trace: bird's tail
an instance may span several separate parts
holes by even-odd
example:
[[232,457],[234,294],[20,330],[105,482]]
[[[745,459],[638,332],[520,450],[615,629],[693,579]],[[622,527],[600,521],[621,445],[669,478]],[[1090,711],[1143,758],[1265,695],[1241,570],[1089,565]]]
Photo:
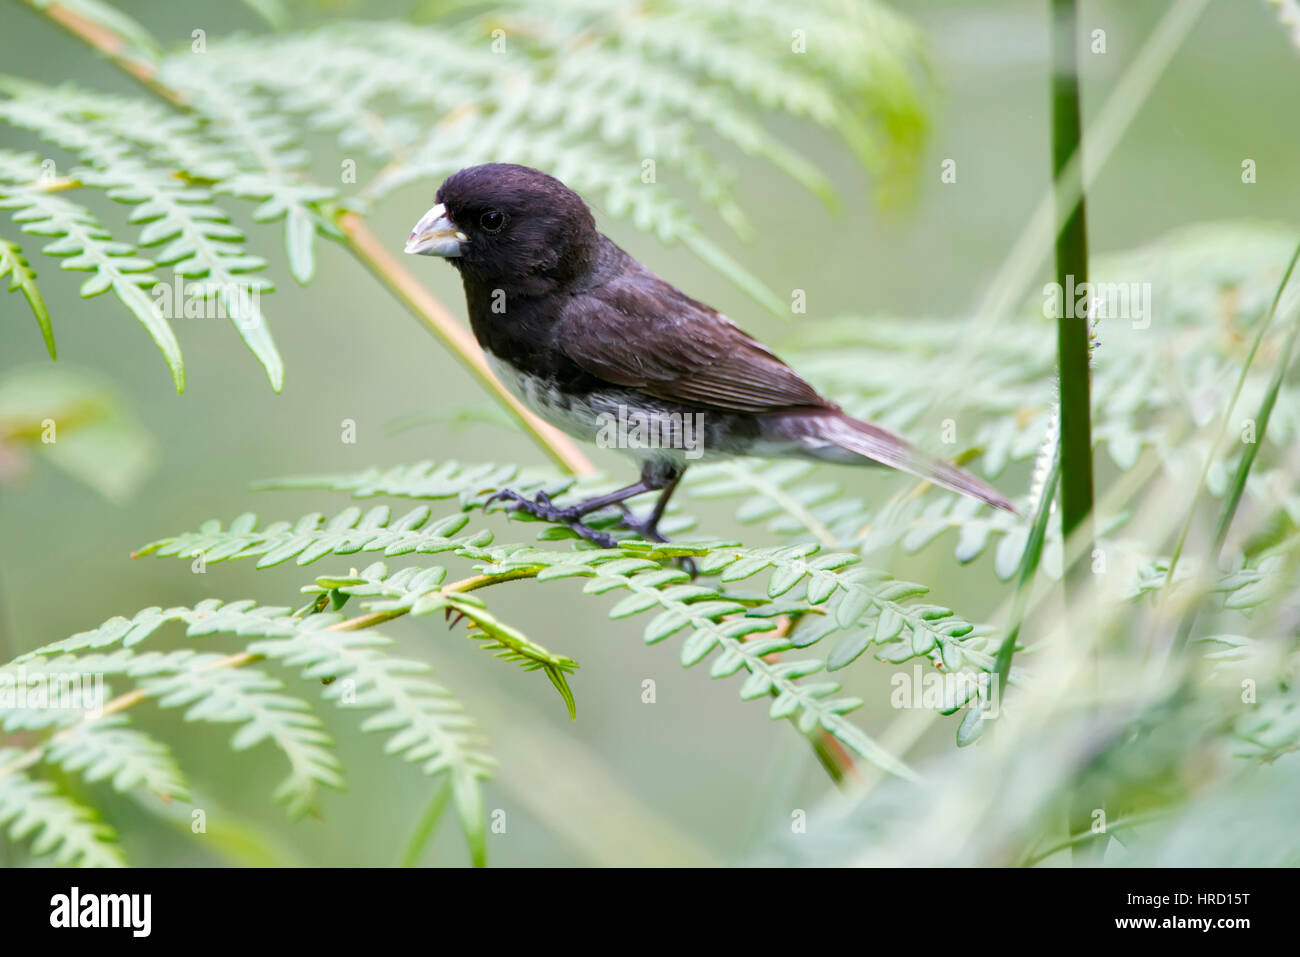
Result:
[[765,437],[772,441],[794,442],[800,453],[823,460],[848,464],[861,464],[864,459],[906,472],[950,490],[1014,513],[1016,509],[1005,497],[986,483],[960,468],[925,453],[900,436],[878,426],[854,418],[837,409],[820,409],[805,412],[789,413],[771,417],[764,424]]

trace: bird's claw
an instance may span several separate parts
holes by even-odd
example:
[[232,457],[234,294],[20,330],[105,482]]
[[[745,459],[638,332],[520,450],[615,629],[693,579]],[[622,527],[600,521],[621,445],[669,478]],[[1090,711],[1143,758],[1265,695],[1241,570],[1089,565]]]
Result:
[[554,505],[546,492],[539,492],[531,499],[513,490],[504,489],[494,493],[485,500],[484,508],[497,501],[506,501],[510,512],[522,511],[542,520],[566,526],[581,537],[604,548],[616,548],[618,543],[614,537],[591,527],[581,521],[584,514],[581,509],[573,507],[565,508]]

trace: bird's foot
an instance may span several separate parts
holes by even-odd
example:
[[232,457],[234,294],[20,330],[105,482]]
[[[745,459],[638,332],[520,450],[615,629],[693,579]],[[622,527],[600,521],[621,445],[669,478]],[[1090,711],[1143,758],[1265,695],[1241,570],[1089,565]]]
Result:
[[484,508],[497,501],[506,501],[510,512],[522,511],[542,520],[566,526],[581,537],[604,548],[617,548],[617,541],[613,536],[588,526],[580,520],[586,515],[580,506],[562,507],[554,505],[545,492],[538,492],[535,498],[530,499],[510,489],[503,489],[490,496],[484,503]]

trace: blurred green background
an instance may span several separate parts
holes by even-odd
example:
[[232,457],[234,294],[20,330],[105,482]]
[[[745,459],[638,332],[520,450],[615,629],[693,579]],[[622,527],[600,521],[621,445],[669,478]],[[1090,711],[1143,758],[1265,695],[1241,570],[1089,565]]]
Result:
[[[177,321],[188,370],[188,391],[178,398],[153,345],[115,301],[77,302],[78,275],[62,275],[49,258],[32,256],[54,318],[61,365],[87,367],[109,377],[157,441],[158,467],[133,498],[116,506],[38,461],[23,482],[0,487],[0,623],[12,651],[26,650],[147,606],[191,604],[210,595],[292,605],[299,583],[344,566],[339,562],[255,572],[249,564],[217,565],[196,576],[185,562],[131,561],[129,552],[153,539],[248,510],[270,519],[344,507],[338,495],[248,491],[258,478],[446,458],[542,463],[545,458],[523,435],[487,422],[460,429],[444,420],[465,405],[489,405],[483,390],[343,250],[322,243],[316,282],[300,289],[283,269],[278,226],[250,237],[272,260],[278,291],[262,300],[288,370],[281,396],[223,320]],[[489,839],[493,864],[728,862],[743,860],[768,834],[788,828],[792,808],[810,808],[830,787],[802,740],[702,672],[681,670],[673,644],[645,648],[636,622],[610,622],[602,602],[570,600],[580,586],[524,583],[486,595],[496,614],[582,664],[573,682],[579,719],[571,723],[547,682],[498,663],[430,618],[388,626],[407,655],[428,659],[483,725],[503,766],[488,792],[488,808],[506,811],[507,832]],[[830,174],[845,202],[838,218],[774,171],[723,150],[742,174],[738,194],[757,230],[753,243],[741,243],[703,209],[709,233],[780,295],[807,289],[809,322],[841,315],[963,316],[981,296],[1048,187],[1046,2],[896,2],[924,30],[934,68],[932,127],[914,203],[884,211],[873,204],[866,175],[845,150],[810,128],[781,118],[773,123]],[[1264,0],[1215,0],[1156,87],[1089,194],[1089,235],[1095,251],[1130,248],[1186,223],[1226,218],[1300,220],[1299,66],[1296,50]],[[171,742],[211,818],[261,832],[263,860],[328,865],[394,863],[432,791],[428,779],[385,758],[340,717],[323,711],[348,769],[349,792],[325,795],[320,816],[292,826],[265,797],[282,772],[281,757],[264,745],[250,755],[231,756],[221,727],[179,727],[173,715],[139,714],[136,719]],[[146,97],[117,71],[27,9],[6,0],[0,8],[0,60],[9,74]],[[641,261],[775,345],[798,335],[691,256],[597,213],[603,229]],[[1085,116],[1093,115],[1167,6],[1158,0],[1084,2],[1081,25],[1107,31],[1107,53],[1083,56]],[[265,27],[242,4],[122,0],[120,6],[169,42]],[[132,861],[153,864],[211,863],[224,859],[119,798],[103,799]],[[937,598],[973,620],[991,611],[1001,593],[985,560],[957,571],[941,549],[889,567],[935,585]],[[13,294],[0,299],[0,371],[48,360],[25,303]],[[371,225],[395,253],[431,199],[433,183],[399,192],[376,209]],[[849,689],[869,699],[858,720],[877,732],[891,715],[881,672],[865,667],[849,678]],[[400,17],[411,3],[338,3],[295,7],[303,25],[332,16]],[[464,315],[458,278],[440,261],[407,263],[442,301]],[[446,821],[427,861],[462,864],[466,854],[453,822]],[[953,721],[943,720],[912,757],[952,745]],[[710,536],[736,534],[724,510],[709,510],[702,526]],[[893,491],[892,478],[843,473],[872,495]],[[35,143],[0,126],[0,146],[29,149]],[[940,163],[957,160],[957,184],[940,183]],[[623,461],[592,449],[599,465],[627,474]],[[1256,160],[1258,183],[1241,184],[1241,161]],[[356,444],[339,441],[344,419],[357,422]],[[657,682],[657,704],[641,703],[645,679]],[[417,428],[395,428],[410,416],[434,420]],[[360,158],[359,181],[377,171]]]

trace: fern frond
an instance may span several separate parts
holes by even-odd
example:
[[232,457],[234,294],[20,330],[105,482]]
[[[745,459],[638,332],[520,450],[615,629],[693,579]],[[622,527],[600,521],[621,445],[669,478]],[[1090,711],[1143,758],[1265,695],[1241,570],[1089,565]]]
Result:
[[[476,861],[484,855],[484,820],[479,783],[495,767],[473,722],[446,688],[429,679],[427,664],[390,657],[382,651],[391,641],[375,632],[339,629],[341,616],[329,612],[301,618],[280,607],[208,599],[191,608],[146,609],[130,619],[113,618],[98,627],[33,651],[0,670],[6,678],[39,672],[121,675],[135,680],[138,693],[164,707],[187,707],[186,719],[241,724],[231,744],[240,751],[268,739],[287,755],[292,773],[275,793],[295,815],[310,809],[317,786],[341,787],[341,767],[318,720],[305,702],[281,693],[281,682],[247,665],[260,657],[301,669],[309,681],[328,679],[322,695],[344,707],[380,711],[363,721],[362,730],[390,732],[388,752],[420,763],[426,775],[448,774]],[[240,655],[228,656],[184,650],[166,653],[137,651],[135,647],[169,622],[181,622],[191,637],[228,633],[254,639]],[[0,726],[43,728],[68,723],[62,716],[81,718],[80,712],[18,708],[0,711]],[[91,651],[78,657],[69,652]]]
[[[786,315],[786,303],[703,232],[681,195],[693,193],[743,235],[749,226],[732,190],[735,173],[714,158],[715,137],[767,161],[833,206],[831,183],[811,161],[767,130],[758,110],[778,109],[836,129],[866,162],[882,174],[915,158],[921,129],[919,34],[876,0],[848,12],[775,0],[739,18],[735,4],[661,6],[520,2],[465,20],[449,13],[438,27],[350,22],[271,38],[225,37],[198,56],[189,51],[163,57],[141,26],[100,0],[81,0],[70,9],[122,41],[129,50],[122,59],[170,102],[168,107],[75,89],[4,80],[0,117],[70,151],[95,172],[81,181],[138,206],[131,222],[144,226],[141,244],[168,243],[159,259],[177,275],[206,282],[279,389],[284,372],[256,296],[272,287],[252,274],[265,264],[243,250],[243,236],[212,197],[230,196],[253,201],[255,222],[282,222],[288,270],[302,284],[314,277],[318,237],[345,238],[335,219],[408,182],[438,179],[472,163],[497,160],[530,164],[552,172],[608,211],[669,242],[678,242],[776,314]],[[358,151],[385,164],[355,199],[311,177],[303,138],[316,129],[336,132],[344,169]],[[114,275],[107,283],[150,329],[182,386],[180,355],[165,321],[151,322],[131,284]],[[284,21],[279,2],[246,0],[273,26]],[[493,28],[508,23],[509,53],[489,49]],[[851,63],[827,63],[827,51],[856,51]],[[788,51],[782,34],[796,21]],[[95,238],[106,243],[111,236],[98,225]]]
[[169,58],[160,64],[159,80],[181,93],[204,120],[204,130],[219,146],[218,154],[233,164],[237,171],[215,183],[214,190],[260,203],[251,217],[261,223],[284,221],[284,243],[290,274],[304,285],[315,276],[315,237],[339,235],[324,207],[338,197],[337,191],[311,182],[302,171],[308,156],[297,144],[299,136],[283,115],[276,112],[267,99],[232,82],[232,77],[209,62],[209,57],[186,56]]
[[[78,658],[66,656],[57,643],[32,653],[18,666],[20,675],[121,675],[135,680],[137,693],[165,708],[186,707],[185,719],[241,725],[231,742],[234,750],[245,750],[269,739],[289,760],[291,774],[275,793],[295,817],[311,808],[317,785],[341,787],[340,766],[321,725],[306,703],[282,693],[280,681],[246,666],[247,660],[218,654],[187,651],[134,653],[130,648]],[[154,629],[165,620],[185,620],[192,635],[251,626],[246,619],[273,620],[275,609],[251,611],[242,604],[207,603],[194,609],[171,609],[168,615],[155,617]],[[0,722],[30,728],[67,723],[68,716],[96,724],[102,717],[91,709],[80,712],[50,707],[17,707],[0,711]],[[85,737],[80,740],[84,749],[115,747],[121,739]],[[111,755],[101,752],[100,759],[111,762]],[[69,737],[76,726],[59,734]],[[230,623],[232,616],[237,616],[237,626]],[[64,738],[56,735],[49,744]]]
[[166,156],[196,160],[191,175],[212,175],[227,183],[233,176],[233,169],[214,158],[215,146],[199,139],[193,122],[158,108],[144,108],[122,99],[89,93],[69,86],[55,88],[12,82],[7,85],[14,99],[0,102],[0,116],[76,154],[91,167],[72,171],[83,185],[106,190],[111,199],[134,206],[129,222],[142,226],[138,242],[146,248],[168,243],[158,254],[157,261],[192,284],[187,294],[169,298],[174,316],[187,315],[186,300],[198,296],[220,304],[220,314],[229,317],[237,331],[267,371],[272,387],[278,391],[283,384],[283,364],[260,308],[260,295],[275,288],[269,280],[249,274],[265,268],[266,261],[245,251],[243,233],[231,223],[229,213],[215,205],[209,189],[177,178],[174,169],[152,165],[131,153],[136,143],[151,145]]
[[36,319],[51,359],[57,359],[57,354],[51,321],[48,309],[36,283],[36,274],[22,254],[22,248],[16,243],[0,237],[0,279],[10,276],[8,292],[21,291]]
[[342,787],[341,765],[331,748],[330,739],[306,702],[281,693],[282,682],[250,667],[230,668],[228,657],[212,654],[190,656],[175,672],[140,680],[139,689],[163,707],[187,707],[184,719],[241,725],[230,744],[237,751],[247,750],[264,741],[271,741],[290,763],[290,776],[275,790],[275,799],[285,804],[293,817],[305,814],[313,807],[317,786]]
[[[928,587],[857,565],[859,556],[844,552],[821,552],[815,544],[761,548],[717,547],[698,558],[701,572],[717,572],[723,584],[748,580],[761,573],[769,574],[766,596],[771,600],[785,596],[798,586],[810,609],[822,608],[831,623],[794,633],[791,644],[804,648],[841,629],[849,632],[828,655],[828,670],[836,670],[853,662],[871,642],[878,646],[877,657],[892,664],[924,656],[944,671],[957,672],[969,663],[985,671],[993,665],[988,638],[993,629],[972,624],[945,607],[914,602],[929,592]],[[661,554],[672,554],[671,547]]]
[[250,513],[238,517],[224,530],[218,521],[207,522],[196,532],[159,540],[137,551],[137,557],[150,556],[191,558],[201,556],[207,563],[259,556],[259,569],[295,559],[298,565],[307,565],[328,555],[346,555],[362,552],[380,552],[392,556],[412,553],[431,554],[458,551],[469,553],[492,542],[492,535],[486,530],[457,535],[470,522],[467,515],[452,515],[430,523],[431,510],[423,505],[395,519],[386,505],[365,510],[352,506],[328,521],[319,513],[306,516],[295,523],[276,522],[263,529],[256,528],[256,516]]
[[[13,665],[23,665],[38,660],[85,651],[98,651],[116,646],[130,650],[169,622],[184,621],[189,609],[178,607],[165,609],[153,607],[144,609],[129,619],[119,616],[108,619],[99,626],[32,650],[14,659]],[[97,659],[95,672],[100,673],[121,673],[106,670],[106,661]]]
[[782,0],[745,4],[721,0],[702,4],[674,2],[660,5],[653,16],[644,16],[634,4],[611,5],[590,0],[563,0],[551,3],[517,0],[487,19],[486,28],[500,24],[548,42],[557,57],[583,53],[585,46],[574,38],[602,37],[629,76],[657,76],[659,70],[689,79],[696,86],[708,81],[760,106],[807,118],[839,134],[865,164],[887,180],[899,178],[913,158],[924,127],[916,86],[921,44],[918,32],[881,3],[792,5]]
[[[469,164],[492,161],[520,162],[548,170],[616,216],[626,216],[666,242],[680,241],[772,310],[785,314],[784,303],[704,235],[671,191],[657,188],[658,176],[645,170],[648,160],[664,168],[663,178],[684,181],[727,222],[744,233],[747,221],[731,193],[731,173],[714,162],[698,135],[706,130],[772,163],[831,204],[830,183],[810,162],[772,136],[733,97],[737,88],[762,87],[763,104],[817,117],[854,136],[853,145],[876,162],[889,154],[888,135],[873,139],[853,117],[827,100],[824,87],[832,75],[800,68],[793,56],[789,68],[750,58],[747,69],[714,76],[684,74],[679,65],[642,47],[609,10],[547,11],[541,24],[526,5],[458,25],[417,27],[351,22],[282,38],[237,38],[199,57],[177,56],[163,61],[159,77],[210,119],[214,136],[242,130],[245,150],[263,171],[296,167],[297,158],[279,162],[274,154],[297,139],[283,123],[259,129],[259,117],[270,115],[269,95],[282,111],[306,116],[310,127],[337,131],[341,148],[364,152],[388,163],[363,191],[371,199],[417,180],[438,180]],[[913,84],[906,65],[917,47],[915,36],[889,50],[872,34],[873,55],[893,59],[899,68],[879,71],[863,89],[884,83]],[[506,29],[520,53],[493,53],[490,32],[502,18],[524,18]],[[682,13],[668,10],[649,19],[667,18],[661,36],[674,37]],[[731,57],[745,59],[743,38],[718,35]],[[253,112],[240,117],[233,99]],[[911,152],[914,144],[896,147],[899,154]],[[912,127],[904,122],[889,134]]]
[[[296,556],[301,565],[330,554],[349,555],[361,551],[444,553],[483,563],[483,585],[525,576],[544,581],[577,575],[597,578],[596,593],[622,586],[638,593],[618,607],[618,617],[660,605],[663,612],[647,629],[647,640],[660,640],[691,623],[683,664],[693,664],[722,644],[735,651],[735,642],[752,633],[776,630],[778,617],[824,619],[778,639],[782,650],[805,648],[834,633],[845,631],[829,655],[829,669],[846,667],[874,642],[877,657],[891,664],[924,657],[941,669],[988,671],[993,665],[988,628],[971,624],[946,607],[914,601],[929,591],[923,586],[857,567],[858,555],[845,552],[820,554],[813,544],[750,550],[722,542],[653,546],[629,540],[620,549],[547,552],[521,545],[494,545],[489,533],[459,534],[469,519],[460,514],[430,522],[430,510],[423,506],[394,520],[388,508],[349,508],[327,523],[316,513],[294,523],[276,522],[259,531],[252,515],[241,516],[226,530],[213,521],[196,532],[157,541],[138,553],[213,560],[260,556],[259,565],[277,564]],[[316,610],[357,595],[370,615],[388,617],[445,610],[468,617],[505,659],[545,671],[572,708],[564,673],[573,667],[571,659],[554,655],[494,617],[458,587],[444,588],[444,568],[408,568],[391,575],[381,562],[345,576],[324,576],[304,591],[317,595]],[[742,661],[781,702],[775,716],[798,715],[801,729],[822,726],[871,759],[897,772],[900,766],[839,717],[852,702],[819,700],[839,690],[834,682],[810,686],[813,692],[786,682],[785,663],[754,665],[746,654]],[[292,480],[295,485],[322,483],[370,495],[379,486],[447,499],[479,500],[485,478],[494,482],[503,477],[497,469],[423,463],[415,468],[332,478]],[[684,556],[697,560],[701,573],[720,575],[718,588],[682,584],[683,574],[666,565]],[[762,572],[771,575],[765,595],[734,594],[729,585],[752,578]],[[800,675],[828,667],[825,661],[799,663]],[[966,699],[946,703],[945,714],[965,706]],[[621,567],[644,574],[611,578]],[[739,612],[744,620],[722,620]],[[706,595],[714,604],[693,602]]]
[[[134,205],[129,221],[143,225],[138,242],[146,248],[167,243],[157,254],[158,261],[186,280],[203,280],[191,285],[188,295],[217,300],[246,344],[266,370],[273,389],[279,391],[283,386],[284,365],[260,308],[260,295],[275,288],[269,280],[251,274],[266,267],[266,261],[243,250],[243,233],[229,222],[229,214],[211,203],[211,194],[205,189],[185,185],[168,172],[135,164],[118,164],[105,171],[91,170],[77,174],[85,185],[106,189],[110,199]],[[179,315],[186,303],[176,296],[172,306]]]
[[821,727],[861,756],[896,775],[914,777],[911,770],[843,716],[862,705],[858,698],[834,697],[841,687],[833,681],[803,683],[799,680],[824,670],[824,661],[812,659],[778,661],[767,658],[796,647],[791,639],[781,633],[774,617],[747,614],[746,604],[718,589],[690,582],[687,573],[664,567],[656,561],[619,552],[595,551],[551,553],[522,549],[503,556],[484,570],[496,574],[533,568],[540,582],[580,576],[589,579],[583,592],[600,595],[620,588],[633,593],[610,610],[611,617],[620,618],[651,610],[659,612],[645,627],[645,643],[654,644],[682,631],[688,631],[680,655],[684,667],[695,665],[719,650],[710,672],[713,678],[729,677],[744,669],[750,674],[739,691],[744,701],[771,695],[770,718],[789,718],[804,734]]
[[105,779],[119,792],[143,789],[166,800],[189,801],[189,793],[182,774],[169,749],[151,736],[128,726],[125,716],[115,716],[92,722],[81,722],[53,739],[44,756],[45,761],[59,765],[66,771],[80,774],[91,784]]
[[248,650],[302,669],[307,679],[331,679],[322,694],[345,708],[380,710],[362,723],[362,731],[389,733],[386,752],[419,764],[426,775],[448,774],[462,826],[476,864],[486,860],[486,825],[480,783],[491,774],[496,762],[483,751],[481,736],[460,703],[445,688],[427,678],[429,667],[420,662],[392,658],[377,651],[390,642],[372,631],[329,631],[328,621],[307,620],[315,627],[286,638],[254,642]]
[[[253,514],[240,515],[224,530],[217,521],[207,522],[196,532],[161,540],[138,550],[137,556],[201,558],[208,563],[260,556],[257,567],[266,568],[294,559],[299,565],[307,565],[329,555],[350,555],[360,552],[381,552],[386,555],[453,553],[464,558],[491,558],[485,549],[494,539],[487,530],[459,534],[469,522],[469,516],[458,514],[431,521],[432,511],[423,505],[395,519],[386,505],[366,510],[350,507],[329,520],[318,514],[308,515],[294,523],[278,522],[258,530]],[[365,604],[368,610],[422,615],[445,609],[467,619],[484,635],[485,647],[529,670],[542,669],[560,693],[572,713],[575,704],[564,674],[577,666],[566,656],[554,655],[490,614],[480,602],[465,594],[444,593],[440,588],[444,569],[406,569],[389,580],[385,565],[372,565],[358,576],[318,578],[318,586],[344,594],[376,599]]]
[[844,717],[862,705],[860,698],[835,697],[841,688],[835,681],[801,682],[826,667],[820,659],[769,661],[768,656],[794,648],[791,639],[777,634],[778,626],[772,619],[746,617],[744,605],[711,588],[690,584],[686,572],[661,568],[656,562],[629,557],[596,566],[588,574],[582,565],[574,565],[572,574],[592,578],[583,591],[596,595],[623,588],[633,594],[610,610],[613,618],[653,609],[659,612],[646,626],[644,636],[648,645],[687,630],[679,658],[685,667],[699,663],[717,651],[709,672],[712,678],[731,677],[743,669],[749,673],[739,691],[743,701],[773,695],[769,718],[789,718],[805,733],[821,727],[862,757],[893,774],[908,778],[916,777],[909,767]]
[[[679,72],[656,62],[644,61],[637,71],[629,70],[625,57],[599,47],[586,47],[566,51],[557,58],[556,86],[567,96],[571,85],[583,87],[588,97],[597,94],[611,112],[617,110],[630,121],[672,115],[683,116],[751,155],[764,159],[809,190],[833,210],[839,204],[833,187],[826,175],[801,154],[782,143],[740,108],[729,91],[721,87],[702,87],[686,79]],[[582,121],[593,122],[600,118],[566,111],[555,119],[582,133]],[[647,155],[659,154],[661,141],[651,140],[641,152]],[[702,190],[709,186],[709,180],[701,177],[698,182]],[[604,127],[612,126],[612,120],[605,120]],[[678,148],[685,150],[688,143],[684,142]]]
[[7,826],[9,837],[16,841],[32,841],[32,851],[38,855],[50,855],[55,863],[63,866],[112,867],[125,866],[125,860],[117,843],[117,835],[111,828],[97,820],[93,811],[58,793],[51,783],[32,779],[20,771],[4,771],[22,758],[17,749],[0,749],[0,827]]
[[[496,652],[495,657],[518,664],[526,671],[542,670],[556,687],[573,718],[577,707],[565,676],[579,666],[571,657],[553,653],[530,639],[520,631],[494,617],[482,602],[463,591],[442,588],[447,570],[436,566],[429,568],[407,567],[391,573],[383,563],[375,563],[352,575],[318,577],[314,585],[302,589],[307,594],[340,595],[362,599],[362,607],[369,612],[392,614],[408,613],[415,617],[441,612],[460,615],[478,629],[485,650]],[[474,553],[463,546],[456,553],[463,556]]]
[[128,307],[149,333],[167,361],[178,393],[184,389],[184,368],[180,347],[170,326],[155,308],[155,304],[146,291],[157,283],[154,262],[139,255],[131,245],[113,240],[110,234],[86,208],[34,185],[42,175],[41,164],[32,154],[0,153],[0,209],[12,210],[11,216],[24,232],[55,238],[41,249],[44,254],[62,258],[61,269],[87,271],[94,273],[81,287],[80,294],[85,299],[111,290]]

